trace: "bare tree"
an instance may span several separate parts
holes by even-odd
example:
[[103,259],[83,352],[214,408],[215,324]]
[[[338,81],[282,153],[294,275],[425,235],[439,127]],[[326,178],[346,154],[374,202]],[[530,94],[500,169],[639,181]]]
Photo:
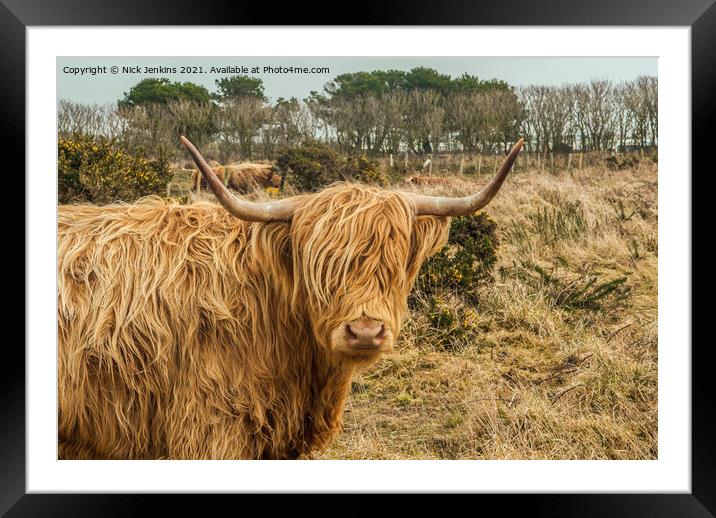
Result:
[[481,135],[486,127],[486,106],[487,100],[485,94],[474,92],[467,92],[465,93],[457,93],[448,97],[446,104],[446,115],[449,122],[448,128],[455,134],[455,138],[459,143],[464,151],[473,152],[477,149]]
[[575,95],[575,109],[581,130],[586,141],[586,149],[600,150],[610,148],[614,140],[615,113],[615,107],[612,101],[613,93],[613,83],[608,80],[595,80],[586,85],[579,85],[574,89]]
[[112,138],[121,134],[124,128],[124,121],[119,117],[114,103],[94,104],[85,104],[77,103],[67,100],[58,100],[58,107],[57,118],[58,136],[67,137],[73,134],[83,134],[97,137],[101,136]]
[[390,153],[397,154],[400,148],[401,144],[405,139],[405,121],[408,102],[407,95],[401,91],[396,91],[384,95],[381,100],[382,119],[384,127],[385,142],[384,147],[386,152]]
[[227,99],[219,111],[219,126],[220,138],[219,147],[224,159],[238,155],[242,160],[252,159],[255,141],[268,115],[268,111],[261,99],[249,96]]
[[417,150],[428,152],[436,151],[442,139],[444,132],[445,109],[442,105],[443,99],[438,92],[431,90],[415,90],[409,93],[407,108],[408,112],[406,119],[409,129],[406,134],[410,135],[409,145],[413,151]]
[[547,107],[550,87],[538,85],[531,85],[519,89],[519,95],[525,110],[525,117],[521,126],[524,132],[531,136],[530,140],[532,145],[532,151],[544,152],[548,149],[550,134],[549,122],[547,117],[548,109]]

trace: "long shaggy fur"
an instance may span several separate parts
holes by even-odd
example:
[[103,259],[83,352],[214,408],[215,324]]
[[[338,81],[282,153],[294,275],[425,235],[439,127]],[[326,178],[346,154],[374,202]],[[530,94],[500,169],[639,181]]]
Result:
[[330,330],[362,313],[388,322],[397,331],[406,309],[406,300],[422,262],[445,244],[449,227],[448,218],[416,217],[409,200],[401,194],[350,184],[338,184],[314,195],[305,196],[291,223],[250,223],[233,218],[218,205],[204,202],[184,207],[152,197],[133,204],[60,206],[58,231],[59,431],[60,458],[131,459],[165,458],[190,459],[267,459],[296,458],[325,447],[340,429],[343,406],[354,370],[372,359],[357,359],[330,349]]

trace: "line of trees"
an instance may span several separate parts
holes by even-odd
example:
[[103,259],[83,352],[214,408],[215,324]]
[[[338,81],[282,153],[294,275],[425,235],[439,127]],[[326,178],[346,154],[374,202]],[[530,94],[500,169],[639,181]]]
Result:
[[524,117],[520,125],[520,132],[528,137],[532,150],[545,151],[561,151],[573,149],[590,150],[599,150],[655,147],[658,143],[658,112],[657,77],[641,76],[632,81],[615,84],[607,80],[593,80],[588,83],[555,87],[539,86],[528,86],[517,90],[524,110]]
[[240,159],[273,158],[279,149],[311,141],[324,141],[348,153],[355,152],[377,155],[392,153],[471,152],[495,153],[503,151],[519,137],[525,137],[529,151],[552,151],[621,149],[657,146],[657,78],[644,76],[628,82],[618,83],[598,79],[588,83],[559,86],[530,86],[515,88],[500,80],[483,80],[468,74],[455,78],[421,66],[409,71],[392,70],[341,74],[325,85],[322,92],[312,92],[305,100],[279,98],[272,103],[266,98],[261,79],[245,76],[234,76],[217,80],[215,93],[192,83],[173,83],[166,79],[146,79],[139,82],[115,104],[87,105],[60,100],[58,108],[58,130],[61,137],[77,133],[114,137],[130,149],[143,149],[147,154],[169,158],[181,156],[177,138],[183,133],[221,161]]

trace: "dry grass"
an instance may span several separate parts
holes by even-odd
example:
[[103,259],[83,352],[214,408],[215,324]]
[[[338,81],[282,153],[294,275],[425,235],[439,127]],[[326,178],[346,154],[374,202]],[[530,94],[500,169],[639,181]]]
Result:
[[[652,459],[657,457],[657,167],[652,164],[617,172],[594,168],[555,174],[519,171],[511,176],[487,211],[498,223],[500,241],[498,273],[494,284],[479,287],[479,333],[470,341],[449,350],[436,346],[439,329],[432,329],[426,316],[416,311],[405,326],[396,351],[356,378],[345,412],[344,431],[330,449],[317,457],[325,459]],[[488,178],[476,180],[456,179],[452,186],[420,189],[424,192],[447,194],[468,193]],[[588,299],[595,287],[626,276],[618,289],[592,304]],[[537,271],[547,272],[556,281],[546,283]],[[579,295],[592,277],[597,281]]]

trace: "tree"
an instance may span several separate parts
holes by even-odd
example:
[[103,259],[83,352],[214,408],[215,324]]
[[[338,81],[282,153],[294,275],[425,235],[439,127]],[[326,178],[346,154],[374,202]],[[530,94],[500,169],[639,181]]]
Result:
[[446,103],[446,117],[449,122],[449,130],[453,132],[457,141],[459,142],[463,150],[469,152],[475,152],[486,125],[486,115],[485,111],[486,105],[485,93],[473,91],[460,91],[449,96]]
[[585,85],[579,85],[573,89],[575,100],[575,113],[581,132],[586,138],[586,143],[582,141],[582,147],[592,150],[600,150],[607,149],[613,145],[616,124],[615,115],[615,109],[613,101],[613,83],[608,80],[595,80]]
[[237,75],[216,80],[215,82],[219,90],[217,97],[220,101],[232,98],[249,97],[260,99],[262,101],[267,101],[264,91],[263,81],[259,78],[252,77],[244,75]]
[[404,139],[405,135],[405,120],[408,101],[406,92],[398,90],[382,96],[380,110],[384,136],[384,147],[386,152],[390,153],[397,154]]
[[261,99],[254,97],[240,97],[229,99],[224,102],[219,113],[221,138],[220,146],[223,156],[227,157],[235,155],[237,150],[242,160],[252,158],[255,140],[268,116],[268,111]]
[[480,79],[476,76],[465,73],[451,81],[451,91],[460,93],[481,92],[485,92],[495,90],[502,90],[507,91],[511,90],[509,84],[504,81],[496,79],[488,80],[484,80]]
[[57,124],[58,136],[65,138],[80,134],[98,137],[102,136],[112,138],[122,134],[124,122],[118,115],[115,103],[95,104],[83,104],[65,100],[58,100]]
[[341,74],[325,85],[324,92],[332,99],[339,99],[348,100],[369,95],[381,95],[393,89],[400,87],[404,73],[396,71],[390,72],[372,71],[374,72],[360,72]]
[[517,131],[524,116],[524,109],[513,89],[492,88],[480,94],[484,100],[486,116],[486,133],[483,137],[483,149],[488,141],[495,149],[500,147],[506,152],[511,144],[516,139]]
[[445,110],[443,106],[443,98],[436,90],[416,90],[409,93],[408,110],[406,119],[409,127],[408,134],[409,134],[408,145],[415,151],[416,149],[427,153],[436,152],[444,134]]
[[409,91],[420,90],[433,90],[445,96],[451,89],[451,77],[445,74],[441,74],[432,68],[422,67],[417,67],[410,70],[405,76],[405,89]]
[[180,83],[178,82],[172,82],[166,78],[148,78],[142,80],[130,89],[130,91],[124,93],[124,98],[118,101],[119,108],[127,108],[150,104],[166,104],[173,101],[191,101],[199,103],[211,103],[211,95],[205,87],[189,82]]
[[265,112],[266,118],[260,132],[264,155],[267,156],[272,156],[277,147],[289,147],[298,145],[302,141],[303,119],[302,107],[297,98],[288,99],[279,98],[273,107],[267,107]]
[[525,110],[525,117],[522,123],[522,131],[530,137],[530,143],[532,146],[532,151],[543,152],[547,150],[549,139],[549,124],[547,118],[547,106],[550,87],[541,85],[532,85],[521,88],[518,92]]

